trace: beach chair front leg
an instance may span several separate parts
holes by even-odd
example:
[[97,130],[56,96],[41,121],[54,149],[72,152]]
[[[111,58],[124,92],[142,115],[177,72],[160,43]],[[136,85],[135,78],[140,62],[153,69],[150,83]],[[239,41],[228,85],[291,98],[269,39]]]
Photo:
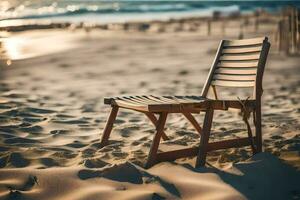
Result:
[[197,131],[199,134],[200,135],[201,135],[202,129],[201,127],[196,120],[192,114],[188,112],[183,112],[182,114],[186,117]]
[[[158,121],[154,114],[149,112],[145,112],[145,114],[153,124],[156,128]],[[163,130],[162,136],[163,140],[169,140],[169,138]]]
[[202,132],[200,140],[198,156],[197,155],[196,166],[194,167],[200,167],[205,165],[206,160],[207,148],[210,135],[211,127],[212,123],[213,115],[214,110],[210,108],[211,109],[207,110],[205,115]]
[[160,141],[160,139],[162,136],[164,128],[168,113],[164,112],[159,114],[159,118],[156,127],[156,133],[154,136],[151,147],[149,152],[148,159],[145,166],[146,168],[150,168],[152,166],[156,163],[156,158],[159,145]]
[[116,118],[119,108],[118,106],[112,106],[111,112],[110,113],[105,127],[103,133],[101,141],[101,147],[106,146],[108,144],[108,140],[113,127],[114,122]]

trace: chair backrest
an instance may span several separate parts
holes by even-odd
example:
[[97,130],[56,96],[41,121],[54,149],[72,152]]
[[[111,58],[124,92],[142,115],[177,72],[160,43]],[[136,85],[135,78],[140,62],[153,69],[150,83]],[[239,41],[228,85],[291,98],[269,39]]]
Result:
[[261,97],[262,93],[262,79],[266,61],[269,52],[270,44],[267,37],[256,38],[239,40],[221,40],[219,47],[202,92],[202,96],[206,97],[211,86],[213,88],[216,96],[215,86],[228,87],[240,88],[241,87],[253,87],[253,98],[256,99]]

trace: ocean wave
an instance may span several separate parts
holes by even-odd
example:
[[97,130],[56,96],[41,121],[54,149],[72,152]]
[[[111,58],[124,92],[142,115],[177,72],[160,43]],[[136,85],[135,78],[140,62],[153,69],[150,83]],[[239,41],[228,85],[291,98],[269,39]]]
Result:
[[287,5],[295,5],[300,8],[300,1],[279,1],[275,3],[271,1],[191,1],[185,0],[177,1],[179,0],[167,1],[154,1],[124,0],[119,1],[105,0],[107,1],[99,0],[90,0],[86,1],[80,0],[65,0],[53,1],[49,0],[45,1],[40,1],[32,0],[25,3],[21,3],[17,5],[10,5],[8,1],[3,1],[7,3],[0,3],[0,20],[15,19],[29,19],[48,18],[59,17],[78,16],[90,14],[100,15],[115,14],[155,13],[182,12],[209,11],[211,12],[215,10],[223,12],[253,10],[259,8],[263,8],[267,10],[275,10]]
[[102,14],[135,13],[172,12],[178,12],[191,10],[197,8],[203,7],[202,5],[192,6],[187,4],[181,3],[171,3],[167,4],[157,3],[138,3],[130,2],[128,3],[120,2],[118,3],[104,3],[100,5],[85,5],[81,4],[67,5],[65,7],[61,7],[56,4],[49,6],[42,7],[37,9],[30,7],[25,8],[23,5],[21,5],[9,11],[7,11],[2,19],[29,19],[44,18],[65,16],[69,16],[87,14]]

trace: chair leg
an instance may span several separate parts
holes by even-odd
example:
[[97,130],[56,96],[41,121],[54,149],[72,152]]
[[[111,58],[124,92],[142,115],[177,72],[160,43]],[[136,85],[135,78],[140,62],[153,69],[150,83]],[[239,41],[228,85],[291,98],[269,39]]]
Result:
[[105,127],[104,130],[101,141],[101,147],[102,147],[108,144],[108,140],[111,132],[112,130],[113,124],[116,118],[118,111],[119,107],[117,106],[112,106],[112,108],[109,116]]
[[190,122],[200,135],[201,135],[202,129],[194,117],[191,113],[183,112],[182,114],[189,120],[187,121],[191,121]]
[[[254,140],[251,128],[249,121],[244,119],[245,124],[246,123],[248,138],[250,142],[250,144],[253,154],[256,154],[257,152],[256,147],[255,143],[256,144],[255,140]],[[255,121],[254,118],[253,121]],[[254,124],[255,126],[255,123]]]
[[[149,112],[145,112],[145,114],[154,125],[156,128],[158,121],[154,114]],[[169,138],[163,130],[162,136],[163,140],[169,140]]]
[[156,157],[160,141],[160,139],[162,136],[163,131],[167,117],[167,115],[168,113],[163,112],[165,113],[160,113],[158,121],[156,127],[156,131],[157,131],[154,137],[149,153],[147,162],[145,166],[147,168],[149,168],[154,165],[156,161]]
[[262,152],[262,135],[261,118],[261,108],[260,106],[256,108],[255,112],[255,116],[256,120],[255,118],[256,123],[255,124],[256,139],[256,143],[257,149],[256,147],[257,153]]
[[210,109],[208,110],[207,110],[205,115],[202,132],[200,141],[199,150],[196,162],[196,166],[194,167],[200,167],[205,165],[206,159],[207,150],[206,150],[208,143],[210,135],[211,128],[213,116],[214,109]]

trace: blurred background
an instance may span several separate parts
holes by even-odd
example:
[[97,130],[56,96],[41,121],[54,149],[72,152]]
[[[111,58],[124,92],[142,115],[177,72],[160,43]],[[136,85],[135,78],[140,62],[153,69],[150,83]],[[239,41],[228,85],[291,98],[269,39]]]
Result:
[[[264,0],[260,1],[243,0],[229,1],[225,0],[213,1],[205,1],[171,0],[167,1],[127,0],[116,1],[110,0],[89,0],[85,1],[75,0],[47,0],[43,1],[33,0],[22,1],[14,0],[7,1],[3,0],[0,3],[0,38],[6,37],[9,32],[16,32],[35,29],[48,29],[59,28],[72,30],[81,29],[88,33],[93,29],[100,30],[129,31],[150,32],[178,32],[183,31],[196,32],[200,32],[204,35],[210,36],[218,34],[224,36],[232,37],[231,31],[227,31],[232,28],[231,23],[235,21],[235,38],[243,38],[246,34],[255,32],[259,34],[260,29],[264,29],[267,25],[270,33],[269,36],[277,50],[287,53],[293,53],[298,52],[299,42],[299,15],[300,1],[285,0],[279,1]],[[5,55],[2,50],[2,60]]]

